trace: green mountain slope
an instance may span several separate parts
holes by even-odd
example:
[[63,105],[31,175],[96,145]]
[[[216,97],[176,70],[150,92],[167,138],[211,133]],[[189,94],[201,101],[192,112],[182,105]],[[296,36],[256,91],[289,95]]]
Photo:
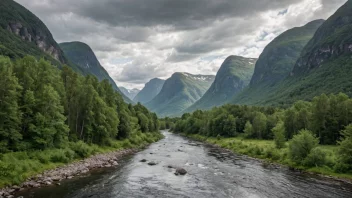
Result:
[[252,77],[254,71],[254,67],[257,59],[241,57],[239,56],[229,56],[224,62],[221,66],[215,78],[215,80],[209,89],[204,95],[203,97],[190,107],[185,110],[185,112],[190,112],[194,111],[198,109],[209,109],[215,106],[220,106],[230,101],[232,98],[246,87],[247,87]]
[[159,94],[165,82],[166,81],[158,78],[155,78],[146,83],[144,88],[136,95],[133,101],[137,103],[137,102],[141,102],[139,103],[144,104],[152,100],[155,96]]
[[291,103],[298,99],[311,100],[315,95],[344,92],[350,96],[352,96],[352,80],[351,82],[352,70],[352,1],[349,0],[317,30],[314,36],[304,49],[291,74],[275,91],[275,94],[266,99],[265,103],[277,103],[282,104]]
[[122,93],[128,97],[129,99],[133,100],[135,97],[141,90],[135,88],[133,89],[128,89],[124,87],[119,87],[119,88],[122,92]]
[[195,102],[200,99],[209,88],[214,80],[215,76],[209,75],[194,75],[187,73],[175,73],[170,78],[166,80],[162,89],[158,95],[154,99],[144,105],[148,108],[156,113],[161,117],[177,115],[190,106]]
[[256,64],[254,73],[248,88],[247,88],[235,97],[232,102],[238,104],[265,104],[266,99],[275,92],[278,86],[282,84],[284,79],[286,79],[290,74],[303,49],[314,35],[316,31],[324,22],[324,20],[317,20],[309,23],[304,26],[295,28],[288,30],[280,35],[267,45],[260,56]]
[[31,55],[37,58],[44,58],[57,66],[61,66],[63,64],[67,64],[77,71],[83,73],[81,70],[67,60],[59,46],[53,38],[51,33],[42,21],[28,10],[19,4],[12,0],[0,0],[0,55],[8,56],[13,59],[21,58],[27,55]]
[[123,93],[118,87],[114,81],[109,75],[107,71],[101,65],[91,48],[86,44],[81,42],[68,42],[66,43],[61,43],[60,46],[67,58],[76,65],[83,71],[87,74],[90,74],[95,76],[101,81],[104,79],[108,79],[110,83],[116,91],[118,91],[123,97],[125,101],[131,103],[132,101],[125,95]]

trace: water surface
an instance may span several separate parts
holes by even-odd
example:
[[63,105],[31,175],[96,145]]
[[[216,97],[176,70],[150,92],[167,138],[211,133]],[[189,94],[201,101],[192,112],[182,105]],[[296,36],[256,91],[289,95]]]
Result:
[[[61,198],[100,197],[104,198],[117,197],[159,197],[163,198],[174,197],[214,197],[225,198],[234,197],[238,198],[247,197],[273,198],[278,197],[298,197],[302,198],[307,197],[318,198],[329,197],[333,198],[340,197],[352,198],[352,185],[316,176],[302,174],[282,168],[268,167],[258,161],[198,142],[164,131],[165,139],[153,144],[146,149],[132,156],[126,157],[118,168],[105,169],[92,172],[87,176],[62,182],[60,186],[53,186],[21,192],[23,197],[44,198]],[[189,173],[184,176],[174,176],[175,169],[167,167],[169,166],[185,168]],[[150,166],[139,161],[143,159],[158,162],[156,166]]]

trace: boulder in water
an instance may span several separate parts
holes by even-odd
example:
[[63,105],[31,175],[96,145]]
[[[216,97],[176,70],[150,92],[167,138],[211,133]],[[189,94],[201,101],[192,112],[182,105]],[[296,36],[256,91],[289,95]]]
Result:
[[183,175],[187,174],[187,171],[185,169],[181,168],[177,168],[175,174],[176,175]]
[[157,165],[157,163],[153,161],[152,161],[147,164],[151,166]]

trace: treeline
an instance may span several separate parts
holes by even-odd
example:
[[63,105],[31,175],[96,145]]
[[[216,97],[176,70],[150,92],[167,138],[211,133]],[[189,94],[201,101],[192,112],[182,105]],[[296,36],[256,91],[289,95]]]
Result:
[[106,79],[100,82],[94,76],[81,76],[65,65],[61,71],[43,59],[38,61],[34,57],[28,56],[12,62],[8,57],[0,57],[0,152],[35,150],[42,150],[50,148],[64,148],[71,141],[81,141],[105,146],[109,146],[112,140],[127,138],[133,131],[150,132],[157,131],[159,127],[159,122],[156,114],[150,112],[141,104],[133,105],[124,103],[123,99],[112,87]]
[[[352,125],[352,100],[346,95],[342,93],[335,95],[323,95],[315,97],[312,101],[299,101],[294,104],[288,109],[283,109],[271,107],[239,106],[240,105],[227,105],[215,108],[209,111],[197,111],[191,114],[184,114],[176,123],[172,130],[177,133],[197,134],[210,137],[241,137],[251,139],[261,139],[274,140],[278,149],[285,147],[286,141],[293,142],[301,136],[303,140],[312,139],[313,142],[307,142],[297,141],[298,147],[292,146],[292,150],[311,144],[332,145],[339,145],[339,153],[340,159],[344,163],[339,165],[344,170],[352,170],[352,154],[349,148],[352,146],[352,136],[351,131]],[[308,152],[304,154],[302,159],[295,162],[300,163],[309,155],[310,148]],[[291,158],[297,158],[292,153]],[[303,150],[298,149],[298,153]]]

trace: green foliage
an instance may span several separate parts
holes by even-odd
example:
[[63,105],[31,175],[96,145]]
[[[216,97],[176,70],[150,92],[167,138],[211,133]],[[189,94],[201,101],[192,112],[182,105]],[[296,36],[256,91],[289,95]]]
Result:
[[[302,164],[305,159],[311,152],[311,150],[318,146],[319,140],[313,135],[311,131],[306,130],[302,130],[298,133],[300,134],[295,135],[291,141],[289,143],[289,151],[290,157],[292,161],[298,164]],[[312,158],[315,157],[314,155]]]
[[87,44],[79,42],[70,42],[66,43],[61,43],[60,46],[63,51],[63,52],[68,59],[73,63],[78,66],[80,70],[84,71],[85,74],[94,75],[100,81],[107,80],[109,85],[110,83],[113,88],[113,89],[120,93],[126,102],[132,103],[132,101],[123,94],[114,81],[109,75],[107,71],[101,65],[97,58],[92,50]]
[[21,87],[19,84],[17,79],[13,73],[13,66],[11,62],[8,58],[2,57],[0,56],[0,110],[0,152],[4,152],[10,150],[17,149],[21,139],[22,139],[22,134],[19,133],[20,129],[21,118],[21,114],[19,110],[18,99],[19,101],[19,92],[21,91]]
[[286,143],[285,134],[285,129],[284,122],[280,121],[281,122],[278,122],[276,126],[272,129],[272,133],[274,134],[274,139],[276,148],[280,149],[285,147],[285,141]]
[[78,156],[82,158],[86,158],[90,156],[93,152],[93,151],[92,147],[91,147],[82,141],[77,141],[79,142],[71,142],[69,146],[69,148],[73,150]]
[[254,132],[252,124],[248,121],[247,121],[245,125],[244,132],[244,136],[248,138],[250,138],[254,136]]
[[314,167],[312,166],[320,167],[324,166],[327,162],[327,158],[326,154],[323,150],[318,147],[312,149],[304,161],[303,164],[308,167]]
[[[279,100],[287,103],[287,98],[283,99],[275,96],[283,91],[285,87],[283,87],[276,93],[277,89],[281,88],[280,85],[287,76],[289,76],[293,68],[303,49],[323,22],[323,20],[317,20],[309,23],[304,26],[293,28],[284,32],[267,45],[260,56],[256,64],[256,68],[250,83],[249,87],[237,95],[232,100],[233,103],[238,104],[248,104],[252,105],[265,104],[271,104],[280,105]],[[276,100],[272,100],[272,96],[276,98]],[[290,86],[288,82],[286,86]]]
[[[70,144],[75,152],[81,157],[88,157],[92,152],[84,143],[106,146],[110,145],[111,141],[117,138],[122,139],[128,138],[131,131],[140,130],[146,133],[150,131],[154,132],[158,130],[160,125],[157,116],[138,103],[136,106],[127,105],[122,98],[112,87],[108,80],[99,81],[94,76],[80,76],[66,65],[61,72],[42,58],[39,62],[33,57],[27,56],[14,62],[5,57],[0,57],[0,138],[0,151],[4,153],[9,151],[36,150],[63,148]],[[60,151],[52,157],[56,162],[61,160],[66,163],[71,159],[69,151]],[[49,160],[42,158],[43,163]]]
[[340,172],[352,171],[352,124],[351,124],[347,126],[346,126],[345,130],[344,130],[341,132],[343,136],[342,140],[339,143],[340,147],[338,151],[339,157],[339,165],[340,167],[338,168]]

